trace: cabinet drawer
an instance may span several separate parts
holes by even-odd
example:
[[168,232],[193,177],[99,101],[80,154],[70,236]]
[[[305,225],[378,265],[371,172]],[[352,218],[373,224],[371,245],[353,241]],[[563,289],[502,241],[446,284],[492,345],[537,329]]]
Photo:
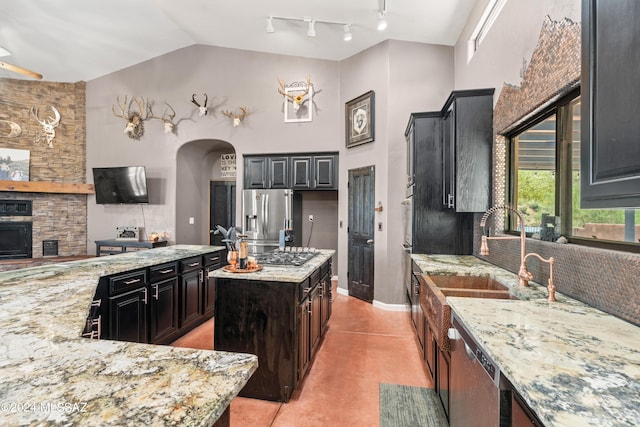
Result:
[[180,268],[181,272],[184,272],[200,268],[202,267],[202,258],[201,256],[197,256],[195,257],[188,258],[186,259],[180,260]]
[[125,249],[121,246],[100,246],[100,252],[123,252],[123,249]]
[[222,251],[219,251],[215,252],[203,255],[202,260],[204,266],[209,267],[216,267],[221,265],[222,263],[222,258],[223,254]]
[[126,291],[145,286],[147,281],[147,277],[146,270],[139,270],[120,275],[114,276],[109,279],[109,291],[110,295]]
[[150,283],[154,283],[163,280],[176,276],[178,271],[177,262],[174,262],[150,267]]
[[149,249],[150,248],[145,247],[129,246],[127,247],[125,247],[125,252],[134,252],[141,251]]

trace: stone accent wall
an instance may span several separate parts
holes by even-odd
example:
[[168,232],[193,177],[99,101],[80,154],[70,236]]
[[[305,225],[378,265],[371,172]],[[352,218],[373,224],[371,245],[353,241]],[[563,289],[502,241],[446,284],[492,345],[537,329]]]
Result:
[[[86,82],[69,83],[47,82],[13,79],[0,79],[0,120],[8,120],[18,123],[23,131],[17,138],[7,138],[8,133],[3,127],[0,136],[0,148],[25,149],[30,151],[30,181],[45,181],[67,183],[84,183],[86,175],[86,127],[85,102]],[[57,239],[59,256],[87,255],[87,195],[38,193],[0,192],[0,199],[27,199],[33,201],[33,217],[0,217],[0,221],[33,221],[33,258],[42,257],[42,240]],[[37,141],[37,136],[42,134],[41,127],[30,115],[30,110],[33,105],[39,109],[39,116],[41,120],[53,115],[50,105],[57,107],[61,117],[60,124],[55,130],[56,135],[53,144],[53,148],[49,148],[46,141]]]
[[[557,22],[552,21],[547,17],[543,25],[538,43],[520,86],[504,85],[494,111],[494,129],[495,133],[493,176],[493,205],[504,204],[506,199],[506,151],[507,141],[503,134],[514,128],[572,90],[580,84],[581,32],[580,25],[567,19]],[[640,326],[640,288],[637,283],[640,272],[640,255],[624,252],[600,249],[570,244],[560,244],[527,239],[527,252],[535,252],[546,258],[555,257],[554,280],[559,292],[586,303],[620,318]],[[487,258],[479,255],[481,231],[479,225],[481,214],[477,214],[474,236],[474,254],[516,274],[519,267],[519,240],[494,241],[489,242],[491,252]],[[534,274],[535,282],[546,284],[549,277],[548,265],[531,257],[527,262],[528,269]],[[496,218],[495,230],[504,230],[502,216],[496,213],[492,218]]]

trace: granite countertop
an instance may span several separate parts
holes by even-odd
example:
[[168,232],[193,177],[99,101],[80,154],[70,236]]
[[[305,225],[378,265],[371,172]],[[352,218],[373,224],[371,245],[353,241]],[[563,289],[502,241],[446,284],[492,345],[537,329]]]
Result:
[[211,252],[224,248],[212,246],[179,245],[170,247],[50,265],[0,273],[0,328],[2,335],[0,348],[0,425],[53,424],[80,425],[213,425],[257,368],[257,357],[253,355],[104,340],[91,340],[80,336],[100,277]]
[[557,302],[547,302],[545,288],[534,282],[527,288],[518,288],[516,275],[472,256],[423,255],[415,254],[411,257],[425,274],[488,274],[509,287],[521,300],[487,299],[446,297],[452,309],[544,424],[548,426],[640,426],[640,328],[557,292]]
[[306,262],[301,266],[282,266],[264,265],[262,269],[258,271],[249,273],[238,273],[228,272],[223,269],[216,270],[209,273],[209,277],[219,278],[264,281],[272,281],[283,282],[300,283],[310,276],[313,272],[334,255],[335,250],[323,249],[317,249],[318,254]]

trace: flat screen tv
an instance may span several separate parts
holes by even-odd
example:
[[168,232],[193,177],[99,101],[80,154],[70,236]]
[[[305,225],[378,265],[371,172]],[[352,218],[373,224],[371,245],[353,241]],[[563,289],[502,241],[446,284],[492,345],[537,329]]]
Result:
[[148,203],[148,196],[146,174],[144,166],[133,166],[129,167],[115,167],[93,168],[95,195],[97,204],[133,204]]

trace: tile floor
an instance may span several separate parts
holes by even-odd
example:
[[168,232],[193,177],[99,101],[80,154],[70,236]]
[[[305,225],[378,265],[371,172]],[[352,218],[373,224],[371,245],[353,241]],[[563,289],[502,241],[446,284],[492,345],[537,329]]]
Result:
[[[305,378],[288,403],[281,403],[238,397],[231,402],[231,426],[236,427],[270,427],[379,426],[379,382],[426,387],[433,387],[426,374],[408,312],[385,311],[355,298],[334,292],[333,312],[327,332]],[[213,318],[172,344],[185,347],[212,349],[213,345]]]

